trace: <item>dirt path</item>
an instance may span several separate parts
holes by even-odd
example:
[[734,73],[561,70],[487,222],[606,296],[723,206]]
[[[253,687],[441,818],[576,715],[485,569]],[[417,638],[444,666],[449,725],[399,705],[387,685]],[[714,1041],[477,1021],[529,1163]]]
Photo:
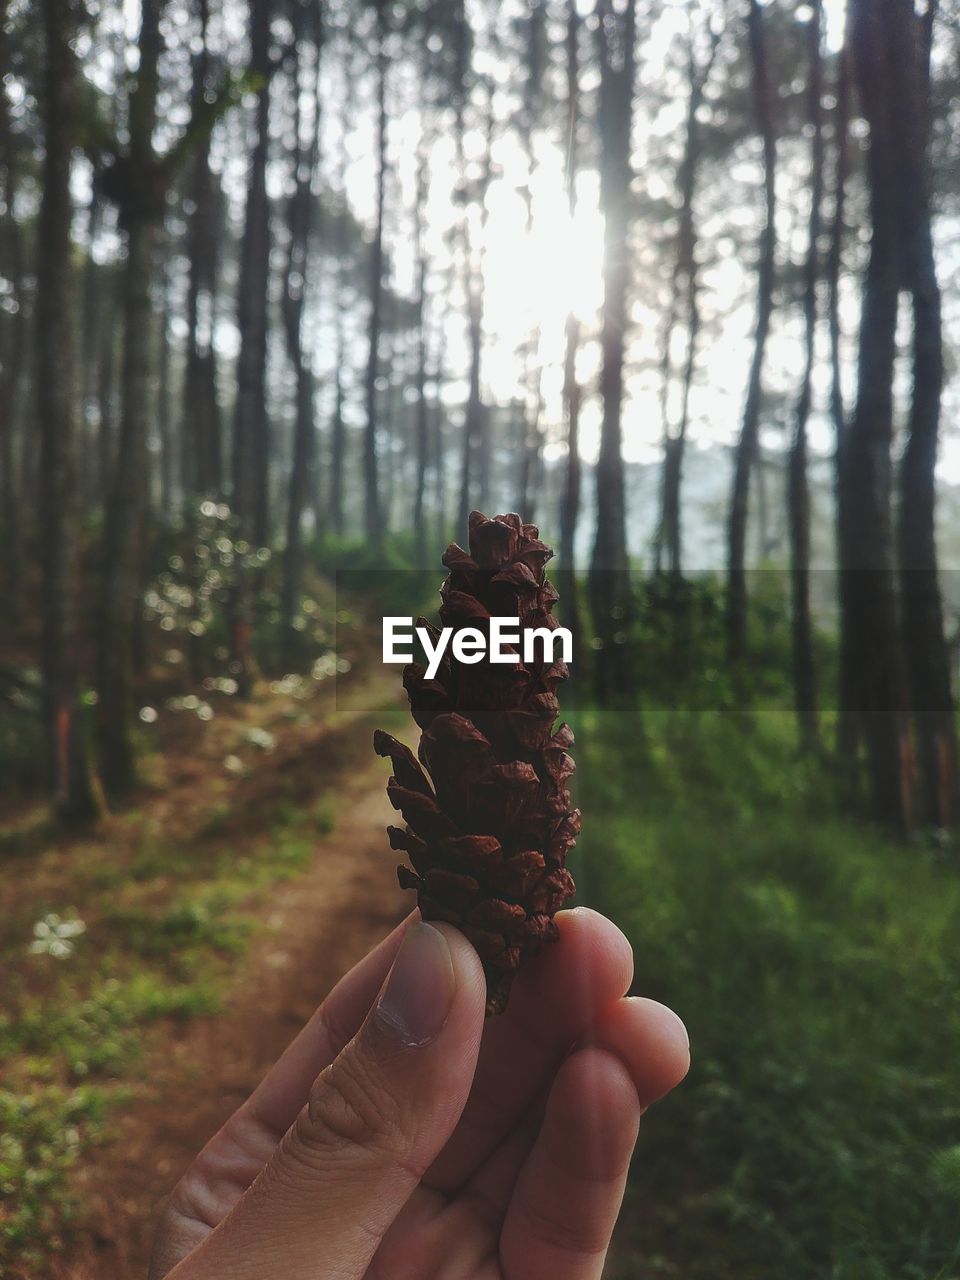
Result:
[[336,830],[319,840],[310,871],[272,890],[264,908],[265,932],[241,959],[223,1012],[161,1029],[142,1066],[136,1098],[114,1122],[114,1136],[86,1159],[73,1182],[85,1206],[79,1245],[56,1261],[51,1272],[61,1280],[144,1280],[159,1204],[201,1146],[251,1090],[338,978],[401,918],[407,907],[393,877],[383,829],[391,814],[379,774],[366,774],[340,795]]

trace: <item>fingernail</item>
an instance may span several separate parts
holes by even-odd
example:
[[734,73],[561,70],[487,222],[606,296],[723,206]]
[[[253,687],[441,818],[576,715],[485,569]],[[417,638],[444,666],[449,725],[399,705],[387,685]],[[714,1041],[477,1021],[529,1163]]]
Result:
[[417,922],[407,930],[376,1009],[376,1017],[383,1029],[410,1047],[420,1047],[432,1041],[443,1027],[451,1006],[455,989],[455,977],[449,949],[443,933],[424,922]]
[[688,1031],[684,1022],[672,1009],[668,1010],[672,1014],[676,1024],[678,1036],[682,1036],[682,1039],[688,1051],[690,1050],[690,1039]]
[[627,999],[640,1005],[652,1006],[659,1010],[661,1014],[666,1015],[666,1023],[671,1026],[677,1042],[683,1046],[689,1053],[690,1047],[690,1038],[685,1023],[673,1009],[649,998],[638,996],[631,996]]

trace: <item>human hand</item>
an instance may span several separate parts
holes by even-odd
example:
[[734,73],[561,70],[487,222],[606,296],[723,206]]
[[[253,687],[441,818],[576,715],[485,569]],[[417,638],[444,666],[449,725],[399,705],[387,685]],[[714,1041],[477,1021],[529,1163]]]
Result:
[[632,979],[632,955],[625,937],[604,916],[582,908],[558,914],[559,939],[520,971],[505,1015],[484,1021],[485,981],[478,956],[461,933],[447,924],[423,925],[415,912],[341,981],[257,1089],[203,1150],[169,1198],[155,1245],[149,1280],[465,1280],[593,1280],[599,1276],[621,1201],[642,1110],[680,1082],[689,1067],[688,1041],[682,1023],[664,1005],[624,995]]

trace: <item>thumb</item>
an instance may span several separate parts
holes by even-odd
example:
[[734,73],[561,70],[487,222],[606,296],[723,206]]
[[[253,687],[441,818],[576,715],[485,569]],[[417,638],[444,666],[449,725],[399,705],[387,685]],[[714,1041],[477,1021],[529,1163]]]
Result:
[[470,943],[452,926],[418,922],[409,928],[379,998],[356,1036],[317,1078],[307,1103],[266,1167],[221,1226],[173,1272],[168,1280],[228,1276],[233,1280],[317,1280],[317,1276],[362,1277],[387,1230],[453,1132],[470,1092],[484,1023],[485,983],[481,963]]

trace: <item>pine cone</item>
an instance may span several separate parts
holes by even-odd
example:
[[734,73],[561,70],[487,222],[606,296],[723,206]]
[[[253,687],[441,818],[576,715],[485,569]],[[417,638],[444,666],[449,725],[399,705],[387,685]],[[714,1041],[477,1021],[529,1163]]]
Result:
[[[556,688],[568,674],[564,662],[548,662],[540,644],[538,661],[525,664],[518,658],[511,664],[462,664],[448,650],[435,679],[429,681],[419,663],[404,668],[404,680],[414,719],[422,730],[418,760],[408,748],[381,730],[374,735],[375,751],[392,760],[393,772],[386,790],[407,825],[387,828],[392,848],[406,852],[413,868],[398,867],[400,886],[416,889],[422,918],[456,924],[479,951],[488,982],[487,1014],[503,1012],[519,965],[558,935],[553,916],[576,889],[564,862],[580,830],[580,810],[571,810],[567,781],[576,766],[568,752],[574,736],[566,724],[553,731],[559,709]],[[539,540],[538,530],[511,513],[490,519],[474,511],[469,522],[470,553],[451,543],[442,559],[450,573],[441,590],[441,621],[456,631],[468,626],[487,632],[490,616],[520,618],[521,630],[559,626],[551,614],[558,595],[545,577],[544,566],[554,553]]]

